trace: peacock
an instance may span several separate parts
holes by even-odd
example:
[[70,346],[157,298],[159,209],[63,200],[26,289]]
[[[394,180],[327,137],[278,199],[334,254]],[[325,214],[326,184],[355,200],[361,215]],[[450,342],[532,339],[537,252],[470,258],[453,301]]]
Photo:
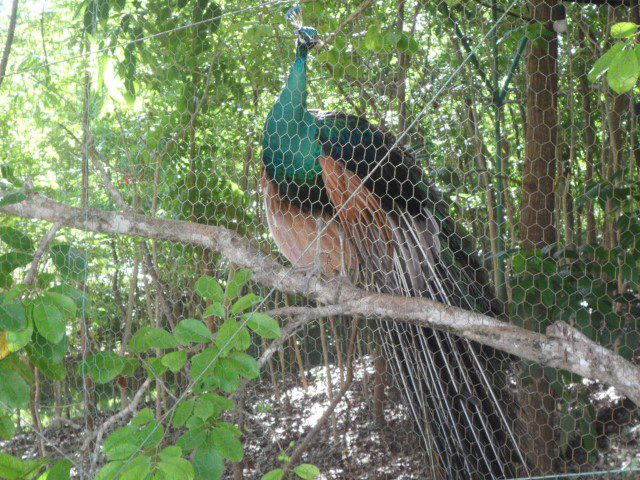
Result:
[[[487,275],[437,189],[427,181],[423,171],[410,149],[398,145],[394,136],[358,116],[347,113],[311,110],[307,106],[307,61],[319,41],[317,30],[302,24],[299,6],[286,14],[296,27],[296,57],[284,87],[268,115],[264,127],[262,189],[268,226],[280,252],[299,268],[321,268],[325,274],[348,274],[363,287],[387,294],[423,297],[496,317],[502,313],[501,303],[496,300]],[[494,479],[515,477],[526,463],[519,444],[523,434],[517,405],[508,376],[513,359],[507,354],[440,331],[409,325],[381,321],[378,329],[386,360],[403,395],[427,454],[434,479]]]

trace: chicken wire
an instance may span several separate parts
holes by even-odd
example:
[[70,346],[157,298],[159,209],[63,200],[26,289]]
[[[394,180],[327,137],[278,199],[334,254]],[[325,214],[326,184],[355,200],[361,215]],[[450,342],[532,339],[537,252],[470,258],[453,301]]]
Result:
[[[537,332],[559,319],[630,360],[638,360],[638,304],[637,135],[633,95],[615,95],[605,84],[588,82],[585,75],[602,50],[610,24],[636,16],[633,8],[566,4],[570,29],[550,43],[555,2],[500,2],[494,10],[480,2],[304,2],[304,25],[313,25],[325,42],[308,54],[308,107],[366,116],[386,138],[375,146],[374,165],[382,165],[397,154],[416,178],[396,167],[376,181],[376,170],[323,162],[323,183],[339,185],[330,195],[299,205],[300,188],[262,186],[264,123],[296,58],[295,38],[284,16],[291,2],[217,4],[201,0],[169,2],[44,2],[24,7],[12,55],[14,66],[2,83],[5,178],[28,179],[39,194],[78,208],[54,224],[6,217],[8,225],[29,238],[3,231],[4,306],[20,300],[26,307],[27,329],[8,331],[11,354],[1,361],[5,385],[18,374],[29,387],[29,401],[16,407],[7,393],[2,396],[3,436],[17,423],[21,431],[1,442],[3,451],[25,459],[68,459],[75,478],[93,478],[106,463],[103,479],[138,474],[146,458],[156,475],[179,479],[156,453],[177,442],[191,426],[175,420],[181,402],[198,398],[206,390],[234,397],[237,408],[209,427],[217,433],[223,419],[238,426],[244,448],[242,462],[226,451],[224,478],[259,478],[283,464],[303,444],[301,461],[318,466],[321,478],[523,478],[579,472],[618,477],[638,466],[637,413],[632,403],[599,382],[516,358],[439,333],[339,315],[317,318],[285,340],[238,396],[230,386],[200,384],[222,355],[202,356],[209,343],[174,341],[186,319],[196,319],[220,340],[220,327],[236,313],[217,312],[211,282],[199,280],[203,274],[220,282],[229,299],[242,297],[259,312],[314,305],[304,298],[244,278],[248,273],[212,249],[166,241],[173,232],[161,232],[152,239],[89,232],[97,209],[225,227],[291,266],[351,280],[366,288],[385,293],[420,296],[502,318]],[[136,418],[144,440],[120,458],[109,450],[107,436],[147,407],[155,420]],[[379,201],[370,198],[397,180],[416,190],[417,179],[439,190]],[[254,328],[218,344],[223,348],[244,335],[247,354],[259,359],[271,341]],[[431,215],[407,218],[401,214],[413,200],[433,204]],[[350,158],[341,139],[323,144],[322,157]],[[203,479],[197,450],[182,443],[180,454]],[[167,331],[153,342],[139,332],[151,327]],[[275,314],[283,329],[295,322],[294,314]],[[473,255],[462,271],[456,269],[464,250]],[[438,259],[445,243],[456,262]],[[325,423],[318,423],[331,403],[337,406]],[[38,262],[31,262],[37,245],[46,247]],[[506,96],[496,107],[495,94],[504,84]],[[294,157],[303,151],[291,146],[281,149]],[[326,117],[327,130],[336,129],[335,117]],[[411,282],[429,268],[423,285]],[[419,267],[409,273],[409,265],[417,254]],[[299,121],[289,139],[301,137]],[[325,219],[307,221],[318,210]],[[252,326],[251,313],[240,320]],[[410,247],[423,253],[404,255]]]

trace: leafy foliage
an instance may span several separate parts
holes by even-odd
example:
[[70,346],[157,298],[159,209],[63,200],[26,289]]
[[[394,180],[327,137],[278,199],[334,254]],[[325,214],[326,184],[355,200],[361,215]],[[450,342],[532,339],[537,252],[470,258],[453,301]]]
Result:
[[[522,177],[527,165],[525,96],[528,82],[523,67],[517,68],[502,114],[503,148],[491,141],[495,126],[486,108],[491,104],[477,67],[462,68],[443,94],[433,98],[466,54],[437,2],[407,2],[406,22],[399,28],[397,2],[376,2],[342,26],[359,3],[305,1],[305,21],[317,27],[322,38],[334,31],[337,35],[311,58],[309,105],[363,114],[389,131],[401,133],[400,93],[404,84],[406,121],[426,109],[405,138],[429,176],[452,202],[452,212],[489,266],[497,255],[507,262],[512,321],[540,331],[556,319],[571,322],[584,334],[630,359],[637,360],[640,277],[636,121],[626,112],[621,124],[620,155],[612,154],[611,98],[579,92],[582,76],[605,80],[615,93],[637,90],[640,61],[637,24],[626,22],[610,25],[602,10],[567,3],[570,18],[583,20],[591,37],[584,39],[576,21],[560,42],[557,169],[555,225],[559,237],[554,245],[531,251],[521,249]],[[1,206],[18,205],[30,190],[21,179],[30,179],[36,191],[73,206],[118,209],[92,168],[85,186],[81,160],[84,111],[95,150],[108,159],[108,172],[126,202],[145,214],[228,227],[270,249],[259,194],[259,131],[294,55],[293,37],[281,18],[288,5],[255,9],[255,2],[216,2],[212,0],[91,0],[72,2],[63,0],[41,11],[25,1],[7,75],[0,90]],[[274,300],[251,281],[250,274],[207,250],[159,241],[148,243],[159,279],[154,281],[137,239],[108,237],[62,228],[41,260],[33,284],[22,284],[47,224],[2,216],[0,242],[0,438],[14,436],[18,409],[25,418],[37,371],[43,397],[40,406],[47,426],[57,403],[68,404],[71,416],[82,414],[86,389],[102,409],[123,408],[123,399],[148,378],[161,378],[179,399],[167,421],[146,409],[104,445],[110,460],[97,477],[220,478],[229,462],[242,457],[243,436],[232,423],[233,396],[243,381],[258,379],[257,345],[281,335],[279,321],[264,314],[262,303]],[[576,433],[594,465],[597,460],[596,415],[585,393],[574,394],[581,378],[547,369],[546,374],[560,396],[560,443],[565,453]],[[554,33],[542,22],[530,22],[525,5],[514,8],[499,27],[501,55],[495,59],[485,47],[477,49],[478,64],[486,74],[507,72],[522,36],[543,47]],[[489,11],[481,2],[449,1],[448,5],[471,43],[480,42],[490,29]],[[49,467],[49,478],[67,478],[67,465],[47,459],[27,461],[1,454],[0,478],[31,478]],[[508,214],[502,228],[509,251],[497,252],[490,240],[491,208],[486,197],[498,178],[505,178],[504,207]],[[300,465],[292,470],[302,479],[318,474],[312,467]],[[160,291],[168,299],[175,324],[165,318]],[[308,333],[311,349],[319,350],[318,327]],[[177,446],[161,437],[171,429],[181,434]],[[496,171],[495,150],[503,151],[503,172]],[[339,345],[341,331],[329,334],[329,346]],[[66,390],[61,401],[50,398],[62,384]],[[602,54],[596,42],[614,39]],[[470,129],[470,108],[477,113],[477,124]],[[282,467],[263,478],[282,478]],[[186,393],[183,382],[195,382],[195,388]],[[90,84],[85,104],[85,71]],[[593,239],[586,231],[592,215]],[[573,218],[574,240],[568,235]]]
[[591,81],[595,81],[602,75],[606,73],[606,77],[609,85],[616,93],[625,93],[633,89],[640,77],[640,46],[636,42],[639,26],[631,22],[623,22],[615,24],[611,28],[611,36],[617,40],[593,65],[588,75]]

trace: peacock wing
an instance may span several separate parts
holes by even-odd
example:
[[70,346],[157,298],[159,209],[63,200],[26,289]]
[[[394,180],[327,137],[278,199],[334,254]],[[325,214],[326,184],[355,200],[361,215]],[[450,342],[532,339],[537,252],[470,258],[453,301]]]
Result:
[[335,272],[357,272],[357,261],[354,247],[346,238],[340,223],[327,212],[312,211],[304,208],[282,195],[276,183],[263,171],[261,180],[266,216],[270,231],[280,251],[287,259],[298,267],[304,268],[312,266],[319,259],[322,263],[323,272],[329,274]]
[[319,157],[319,162],[322,168],[322,177],[327,194],[333,206],[339,220],[349,240],[354,246],[360,264],[367,273],[374,284],[388,284],[388,277],[393,270],[393,256],[394,246],[392,226],[378,196],[366,187],[360,177],[346,167],[345,163],[328,156]]

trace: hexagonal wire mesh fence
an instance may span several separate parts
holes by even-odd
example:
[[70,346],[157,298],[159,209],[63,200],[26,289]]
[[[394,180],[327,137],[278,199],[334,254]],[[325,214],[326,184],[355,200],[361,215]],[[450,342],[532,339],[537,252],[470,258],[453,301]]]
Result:
[[0,66],[0,126],[3,138],[0,255],[0,478],[33,478],[48,468],[48,478],[242,478],[411,479],[635,477],[640,459],[637,368],[640,318],[640,222],[638,218],[640,152],[634,96],[640,65],[637,42],[640,6],[624,1],[486,0],[321,1],[248,3],[205,0],[112,0],[5,2],[7,40]]

